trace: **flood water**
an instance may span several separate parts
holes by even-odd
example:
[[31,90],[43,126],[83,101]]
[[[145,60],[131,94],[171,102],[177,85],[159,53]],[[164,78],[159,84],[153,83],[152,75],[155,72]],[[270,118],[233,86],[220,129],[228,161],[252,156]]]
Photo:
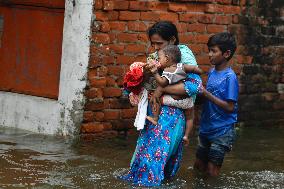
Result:
[[[23,130],[11,129],[0,127],[0,188],[102,188],[106,189],[111,188],[137,188],[123,181],[116,179],[117,176],[126,171],[129,165],[130,159],[135,147],[136,140],[136,136],[131,136],[126,140],[117,138],[86,142],[82,141],[78,142],[58,137],[53,137],[34,134]],[[210,189],[214,188],[239,189],[248,188],[267,189],[284,189],[284,128],[240,128],[238,131],[238,138],[233,150],[225,159],[221,175],[217,178],[208,178],[193,171],[192,167],[194,160],[194,154],[196,147],[196,136],[191,141],[191,145],[185,148],[183,157],[182,166],[177,175],[172,181],[165,182],[160,188],[186,188],[193,189],[206,188]]]

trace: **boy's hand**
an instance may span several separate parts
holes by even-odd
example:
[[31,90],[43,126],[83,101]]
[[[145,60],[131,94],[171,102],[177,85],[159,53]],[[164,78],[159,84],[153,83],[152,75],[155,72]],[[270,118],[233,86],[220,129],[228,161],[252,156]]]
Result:
[[204,96],[206,92],[206,90],[202,84],[198,89],[200,95]]
[[187,136],[184,136],[183,138],[183,142],[185,146],[188,146],[189,144],[189,140]]

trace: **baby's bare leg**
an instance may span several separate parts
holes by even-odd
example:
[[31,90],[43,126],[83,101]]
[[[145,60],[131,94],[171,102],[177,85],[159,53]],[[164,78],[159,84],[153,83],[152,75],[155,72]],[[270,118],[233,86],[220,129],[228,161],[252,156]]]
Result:
[[193,127],[194,115],[194,108],[192,108],[190,109],[185,110],[186,127],[185,134],[183,138],[184,144],[187,146],[189,143],[189,135]]

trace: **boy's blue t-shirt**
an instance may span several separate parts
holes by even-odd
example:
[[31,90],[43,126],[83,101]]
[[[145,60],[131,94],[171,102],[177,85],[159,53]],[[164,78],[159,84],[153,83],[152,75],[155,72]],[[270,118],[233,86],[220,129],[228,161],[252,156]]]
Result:
[[237,122],[237,104],[239,89],[238,80],[236,75],[230,67],[226,69],[221,71],[217,71],[214,69],[211,70],[208,75],[208,79],[206,89],[215,96],[223,100],[228,101],[235,101],[235,107],[233,112],[229,113],[224,110],[220,107],[216,105],[212,102],[206,99],[205,104],[204,102],[201,118],[200,131],[200,135],[208,137],[210,139],[220,136],[226,133],[232,126],[232,124]]

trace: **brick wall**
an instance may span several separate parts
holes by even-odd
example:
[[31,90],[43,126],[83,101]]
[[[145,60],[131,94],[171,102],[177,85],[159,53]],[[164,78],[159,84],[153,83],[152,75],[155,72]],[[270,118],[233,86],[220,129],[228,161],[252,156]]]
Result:
[[246,8],[240,16],[234,16],[235,25],[229,27],[229,31],[234,31],[238,35],[240,47],[238,52],[243,54],[243,57],[239,57],[241,61],[245,61],[249,57],[249,64],[244,64],[240,77],[240,81],[242,90],[240,101],[239,116],[241,124],[248,126],[254,125],[257,126],[284,126],[284,64],[284,1],[280,0],[271,0],[269,1],[263,0],[257,1],[248,1]]
[[[283,125],[283,91],[280,91],[284,79],[279,67],[283,67],[283,57],[279,57],[283,52],[283,40],[280,36],[283,32],[283,28],[276,20],[283,20],[283,9],[279,10],[275,4],[270,12],[265,1],[247,0],[178,0],[174,1],[144,0],[95,0],[92,42],[88,78],[89,83],[86,89],[86,100],[84,119],[81,129],[81,133],[99,133],[114,134],[118,131],[128,130],[133,127],[133,121],[136,111],[128,102],[120,98],[123,75],[133,61],[146,61],[146,53],[152,52],[146,33],[147,28],[157,21],[162,20],[169,20],[176,24],[179,30],[180,42],[188,45],[196,56],[199,66],[207,71],[210,67],[207,55],[207,48],[206,43],[210,35],[224,31],[230,31],[236,34],[239,45],[236,55],[232,60],[232,66],[239,76],[241,85],[240,112],[240,122],[245,125],[264,123],[263,119],[269,123],[273,119],[278,120],[272,123]],[[263,13],[258,9],[263,9],[265,17],[258,17]],[[274,18],[281,12],[282,18]],[[271,23],[271,19],[276,21]]]

